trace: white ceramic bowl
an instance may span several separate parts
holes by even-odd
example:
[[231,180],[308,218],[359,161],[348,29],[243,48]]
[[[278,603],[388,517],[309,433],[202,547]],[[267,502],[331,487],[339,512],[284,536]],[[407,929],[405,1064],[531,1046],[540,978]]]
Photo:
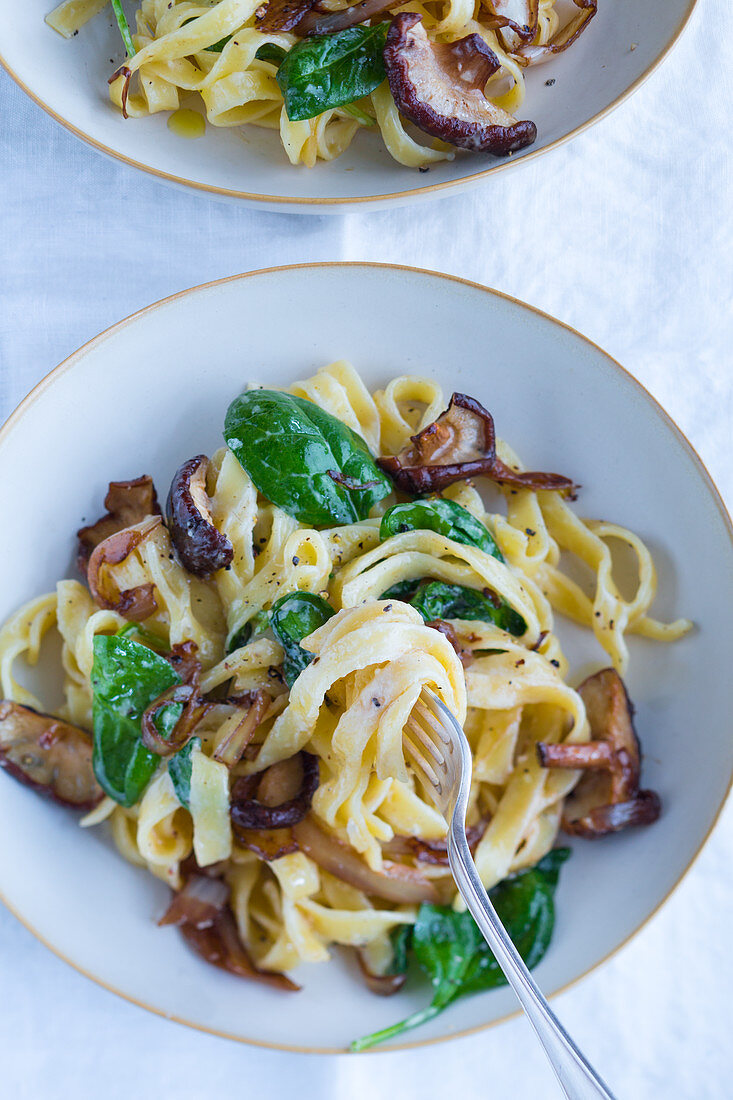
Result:
[[166,180],[221,196],[264,204],[266,208],[315,213],[343,211],[356,202],[374,208],[387,201],[404,202],[450,188],[459,189],[562,143],[614,108],[646,78],[670,49],[690,16],[696,0],[599,0],[599,12],[578,41],[556,59],[527,71],[528,95],[519,116],[535,120],[539,134],[535,145],[512,158],[498,159],[485,155],[460,155],[451,163],[434,166],[424,175],[394,163],[376,134],[360,133],[348,152],[334,162],[311,169],[291,167],[275,134],[252,127],[242,130],[208,128],[204,139],[189,142],[168,131],[164,116],[125,121],[107,99],[107,79],[112,70],[110,59],[122,60],[121,42],[110,15],[99,15],[72,40],[64,40],[44,23],[44,16],[53,6],[53,0],[25,0],[21,3],[0,3],[0,61],[26,92],[60,122],[101,151]]
[[[498,430],[533,469],[558,469],[583,483],[578,508],[583,515],[612,518],[638,532],[652,548],[660,570],[658,612],[662,616],[690,615],[698,628],[670,647],[633,639],[629,682],[645,752],[644,783],[660,791],[665,811],[657,825],[596,842],[577,842],[559,884],[555,937],[535,976],[548,993],[576,979],[614,951],[646,921],[680,879],[703,842],[725,797],[733,765],[733,682],[721,665],[720,641],[729,635],[733,588],[731,525],[715,489],[691,446],[645,390],[605,353],[574,331],[516,301],[461,280],[405,268],[339,264],[269,270],[204,286],[154,305],[97,337],[50,374],[23,403],[0,433],[0,514],[13,520],[0,543],[0,618],[73,571],[74,530],[100,512],[107,480],[152,473],[162,494],[183,459],[219,447],[225,408],[248,380],[284,385],[339,357],[349,357],[372,387],[404,372],[423,373],[479,398],[494,412]],[[243,1040],[300,1049],[343,1049],[350,1040],[401,1018],[424,1001],[425,989],[385,1000],[366,992],[343,956],[296,972],[304,991],[289,996],[233,978],[194,957],[174,930],[155,927],[169,894],[164,884],[122,860],[100,830],[79,831],[74,814],[46,802],[0,772],[0,896],[35,934],[71,964],[118,993],[168,1017]],[[485,1026],[515,1011],[514,997],[505,988],[461,1001],[407,1040],[419,1043]],[[579,676],[605,659],[585,633],[561,623],[560,633]]]

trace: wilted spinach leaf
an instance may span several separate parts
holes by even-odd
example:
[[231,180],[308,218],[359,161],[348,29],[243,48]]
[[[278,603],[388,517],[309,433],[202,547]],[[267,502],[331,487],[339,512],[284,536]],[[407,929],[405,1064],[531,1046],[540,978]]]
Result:
[[314,655],[301,647],[300,642],[335,614],[334,609],[320,596],[307,592],[295,592],[282,597],[273,605],[270,616],[270,624],[274,633],[285,651],[283,674],[287,683],[290,688],[299,675],[312,661]]
[[426,621],[455,618],[493,623],[501,629],[517,637],[526,631],[526,623],[522,616],[505,602],[492,594],[459,585],[451,585],[436,581],[430,581],[420,585],[411,602],[421,614]]
[[391,482],[375,463],[364,440],[339,420],[309,401],[280,391],[250,390],[233,401],[226,414],[224,436],[227,444],[262,494],[279,507],[302,522],[313,526],[351,523],[367,518],[371,507],[391,491]]
[[270,62],[279,66],[287,55],[287,51],[281,47],[271,42],[266,42],[256,51],[255,56],[257,59]]
[[504,558],[489,530],[465,508],[453,501],[442,498],[417,500],[395,505],[384,514],[380,527],[380,539],[385,539],[399,533],[412,530],[430,530],[463,544],[477,547],[503,563]]
[[234,631],[228,642],[227,649],[227,655],[240,648],[266,631],[269,625],[269,613],[263,610],[258,612],[240,628]]
[[160,708],[153,718],[153,724],[156,728],[160,736],[164,740],[168,740],[171,735],[183,712],[184,708],[184,704],[180,702],[175,702],[171,701]]
[[388,973],[393,974],[403,974],[407,971],[413,932],[413,925],[399,925],[391,934],[391,939],[393,954]]
[[391,586],[380,595],[379,599],[384,600],[395,599],[403,602],[410,603],[415,595],[421,582],[418,580],[411,581],[407,580],[398,582]]
[[[94,740],[93,745],[93,766],[98,781],[108,795],[123,806],[130,806],[137,802],[160,762],[160,757],[146,749],[141,740],[141,717],[146,708],[168,688],[181,683],[180,677],[165,659],[129,637],[97,635],[93,644],[94,657],[92,671]],[[164,729],[168,726],[172,713],[164,719]]]
[[[408,946],[419,965],[429,978],[434,991],[430,1004],[407,1019],[352,1043],[351,1050],[364,1050],[421,1024],[438,1014],[460,996],[490,989],[505,984],[507,980],[469,912],[458,913],[449,908],[424,903],[420,907]],[[540,961],[549,946],[554,925],[554,895],[560,867],[570,854],[570,849],[553,849],[534,867],[516,874],[498,884],[489,893],[498,915],[524,961],[531,970]]]
[[141,641],[151,648],[157,651],[168,648],[166,641],[158,635],[143,628],[141,624],[136,622],[130,621],[116,632],[117,637],[127,636],[132,634],[136,635],[136,639]]
[[386,79],[383,54],[389,23],[383,22],[373,26],[357,25],[334,34],[303,39],[291,49],[277,71],[277,80],[283,94],[287,115],[292,122],[312,118],[329,109],[348,104],[369,94]]
[[409,603],[418,610],[427,623],[438,619],[461,619],[493,623],[501,629],[515,636],[521,636],[526,630],[526,623],[522,616],[501,599],[492,594],[463,586],[425,579],[421,581],[400,581],[381,594],[380,599],[395,599]]
[[192,751],[201,749],[201,738],[193,737],[176,753],[168,761],[168,772],[172,782],[176,796],[184,808],[190,809],[190,792],[192,769]]

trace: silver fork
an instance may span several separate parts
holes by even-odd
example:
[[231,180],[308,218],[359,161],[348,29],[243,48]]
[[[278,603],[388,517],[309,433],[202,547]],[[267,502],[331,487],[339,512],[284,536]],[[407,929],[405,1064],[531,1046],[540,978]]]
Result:
[[466,837],[466,813],[471,780],[472,760],[470,749],[462,729],[448,709],[431,689],[423,688],[403,735],[403,741],[409,762],[448,823],[448,855],[451,870],[457,886],[479,928],[522,1006],[542,1045],[565,1095],[570,1100],[614,1100],[613,1095],[566,1032],[533,979],[502,924],[478,875]]

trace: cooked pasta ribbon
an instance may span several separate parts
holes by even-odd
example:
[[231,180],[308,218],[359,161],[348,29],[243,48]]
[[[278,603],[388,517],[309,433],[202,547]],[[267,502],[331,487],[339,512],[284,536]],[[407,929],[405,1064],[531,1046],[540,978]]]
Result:
[[[230,450],[222,448],[207,465],[211,520],[234,548],[230,566],[202,579],[186,573],[161,517],[138,524],[127,555],[103,566],[110,592],[150,586],[152,614],[139,626],[163,648],[195,642],[202,710],[190,751],[185,792],[172,781],[170,758],[162,758],[137,803],[125,808],[106,797],[81,820],[86,828],[106,822],[121,854],[179,890],[191,861],[225,878],[241,939],[258,966],[276,971],[326,959],[333,944],[367,947],[376,959],[389,953],[389,930],[415,920],[416,906],[377,899],[360,886],[399,867],[454,902],[455,894],[445,862],[419,862],[413,844],[441,842],[447,825],[416,778],[403,749],[403,732],[423,687],[434,690],[464,727],[474,760],[467,822],[477,831],[476,864],[487,888],[540,859],[556,841],[564,800],[579,779],[576,771],[540,767],[536,743],[586,742],[590,732],[582,697],[567,680],[568,665],[555,629],[556,613],[586,628],[599,662],[608,657],[620,673],[630,665],[629,635],[670,642],[691,628],[687,619],[665,624],[651,615],[658,581],[651,553],[639,536],[616,524],[583,518],[558,493],[493,487],[489,507],[475,484],[459,480],[443,493],[486,527],[502,553],[498,556],[432,530],[411,529],[380,538],[381,515],[396,498],[380,501],[366,519],[342,526],[310,528],[263,497]],[[0,678],[4,699],[43,710],[23,667],[37,664],[44,642],[55,633],[60,641],[65,701],[57,712],[71,723],[92,730],[94,639],[131,628],[121,611],[98,604],[82,580],[61,580],[53,592],[25,604],[0,630]],[[253,0],[225,0],[212,6],[144,0],[138,20],[138,52],[130,67],[176,89],[196,85],[210,98],[254,51]],[[290,393],[317,404],[362,436],[375,454],[394,454],[441,413],[447,402],[435,380],[402,376],[371,394],[351,364],[338,362],[291,386]],[[262,793],[284,781],[278,768],[302,753],[317,757],[319,780],[307,812],[328,843],[355,860],[361,875],[340,878],[297,846],[287,828],[268,857],[230,819],[233,786],[240,781]],[[493,595],[522,617],[524,632],[513,636],[491,622],[452,617],[447,635],[426,622],[412,603],[382,596],[392,585],[430,580]],[[306,666],[288,688],[282,673],[286,645],[267,629],[267,613],[284,594],[308,592],[327,600],[334,614],[299,642]],[[437,34],[456,35],[475,17],[474,5],[453,0],[432,11]],[[635,564],[635,584],[620,583],[619,545]],[[234,31],[237,37],[219,55],[202,53],[209,44]],[[543,35],[555,30],[552,5],[539,5]],[[504,441],[497,442],[501,459],[522,470],[521,462]],[[244,729],[247,735],[230,758],[224,750]],[[257,722],[245,723],[256,698]],[[281,791],[274,805],[292,797]]]
[[[128,58],[110,85],[111,101],[128,117],[137,118],[163,111],[175,111],[186,96],[198,95],[211,124],[218,127],[257,126],[276,131],[290,164],[312,167],[319,161],[333,160],[347,149],[359,131],[372,117],[388,152],[399,164],[421,169],[456,156],[452,147],[418,132],[417,138],[408,132],[385,80],[359,102],[357,118],[349,110],[350,105],[327,109],[313,118],[297,121],[289,119],[276,77],[277,65],[255,55],[268,42],[288,51],[300,40],[295,33],[264,33],[258,29],[256,16],[261,0],[142,0],[135,16],[134,57]],[[494,53],[499,63],[486,88],[487,95],[498,106],[512,113],[520,107],[525,97],[524,69],[530,61],[510,33],[497,27],[491,5],[469,0],[410,0],[391,9],[391,13],[418,12],[431,41],[444,44],[476,33]],[[108,5],[106,0],[65,0],[46,17],[47,24],[68,38]],[[554,41],[560,22],[556,9],[559,0],[540,0],[533,46],[540,57]],[[350,6],[340,1],[326,6],[331,11]]]

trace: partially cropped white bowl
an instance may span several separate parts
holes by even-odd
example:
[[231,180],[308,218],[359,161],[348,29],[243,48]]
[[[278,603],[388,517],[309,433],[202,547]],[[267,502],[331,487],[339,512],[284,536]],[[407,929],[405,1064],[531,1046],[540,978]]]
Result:
[[344,211],[356,203],[367,209],[464,188],[500,170],[509,169],[573,137],[614,108],[643,82],[672,47],[692,12],[696,0],[599,0],[599,12],[577,42],[554,59],[527,71],[527,98],[519,114],[536,122],[539,134],[534,145],[512,157],[499,159],[486,154],[459,154],[453,162],[437,165],[424,175],[393,162],[376,133],[361,132],[344,156],[311,169],[290,166],[276,133],[256,128],[220,129],[208,126],[204,139],[189,142],[168,131],[164,115],[126,122],[108,100],[107,78],[123,57],[119,34],[110,16],[103,13],[67,42],[43,22],[54,0],[25,0],[21,3],[0,3],[0,61],[30,96],[61,123],[97,149],[167,181],[213,194],[285,211],[319,213]]
[[[733,685],[720,643],[729,636],[733,588],[733,532],[723,504],[695,452],[652,397],[612,359],[581,335],[524,304],[471,283],[433,273],[383,265],[336,264],[273,269],[206,285],[158,303],[100,335],[58,367],[30,394],[0,432],[0,514],[7,518],[0,546],[0,618],[73,571],[76,528],[99,514],[107,481],[151,473],[163,497],[175,468],[187,457],[219,447],[226,406],[249,380],[284,385],[339,357],[349,357],[372,388],[401,373],[421,373],[478,398],[494,413],[498,429],[531,468],[560,470],[583,484],[577,507],[581,514],[615,520],[638,532],[650,544],[659,568],[658,615],[695,619],[695,632],[671,646],[634,639],[628,684],[645,753],[643,784],[660,791],[664,812],[656,825],[594,842],[575,841],[557,893],[555,937],[535,976],[549,994],[582,976],[620,947],[666,899],[701,847],[725,798],[733,767]],[[169,895],[163,883],[123,860],[101,830],[79,830],[74,814],[45,801],[0,772],[0,898],[56,953],[104,986],[164,1016],[244,1041],[293,1049],[343,1050],[350,1040],[402,1018],[425,1000],[425,988],[384,1000],[366,991],[345,955],[295,972],[303,991],[286,995],[215,970],[192,954],[174,929],[155,926]],[[481,1028],[508,1016],[516,1007],[512,994],[502,989],[465,999],[407,1039],[415,1045]],[[560,622],[560,633],[578,677],[604,663],[604,654],[586,633]]]

